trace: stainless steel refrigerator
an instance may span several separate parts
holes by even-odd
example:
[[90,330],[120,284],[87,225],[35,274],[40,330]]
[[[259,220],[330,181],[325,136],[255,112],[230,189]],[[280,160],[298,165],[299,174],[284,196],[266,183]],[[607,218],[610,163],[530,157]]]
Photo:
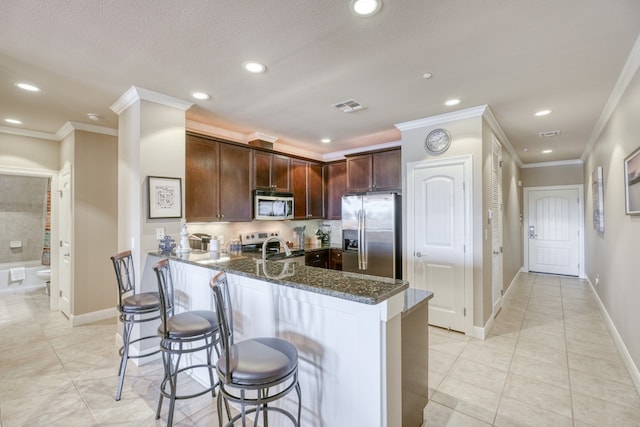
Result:
[[400,195],[391,193],[372,193],[363,195],[346,195],[342,197],[343,271],[355,272],[392,278],[401,278],[401,234]]

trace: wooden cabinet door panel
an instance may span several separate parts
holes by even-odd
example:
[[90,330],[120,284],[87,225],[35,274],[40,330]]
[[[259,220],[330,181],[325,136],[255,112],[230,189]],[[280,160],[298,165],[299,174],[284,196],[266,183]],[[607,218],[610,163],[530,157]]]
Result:
[[254,153],[254,169],[254,182],[255,188],[262,189],[271,189],[271,153],[255,150]]
[[301,160],[293,159],[291,161],[291,188],[294,198],[294,218],[299,219],[307,219],[307,162]]
[[218,178],[219,174],[218,143],[201,139],[193,136],[188,135],[186,141],[185,205],[185,216],[188,221],[217,221],[219,194]]
[[276,191],[290,191],[290,164],[291,160],[289,157],[281,155],[274,154],[272,155],[271,172],[271,184]]
[[372,184],[372,155],[362,155],[348,158],[347,161],[347,183],[348,191],[353,192],[359,192],[370,191]]
[[220,221],[251,221],[252,195],[251,165],[252,155],[252,150],[249,148],[241,147],[229,144],[220,144],[220,180],[221,184],[220,193]]
[[320,219],[324,218],[324,194],[323,165],[315,163],[308,163],[307,168],[307,216],[311,219]]
[[326,183],[327,191],[327,199],[326,218],[329,220],[341,220],[341,198],[346,193],[347,187],[346,170],[347,168],[345,160],[341,162],[333,163],[326,165],[327,177]]
[[401,177],[402,173],[401,168],[401,151],[399,150],[374,153],[372,161],[373,191],[398,190],[402,188]]
[[329,258],[328,253],[328,249],[323,250],[318,250],[306,253],[305,256],[305,265],[308,266],[323,268],[327,269],[329,265],[328,264],[328,260]]

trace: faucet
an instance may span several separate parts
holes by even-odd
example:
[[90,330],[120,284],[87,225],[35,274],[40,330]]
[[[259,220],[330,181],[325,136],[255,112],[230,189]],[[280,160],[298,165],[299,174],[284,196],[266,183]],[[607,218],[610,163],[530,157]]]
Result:
[[265,260],[266,262],[266,252],[267,246],[269,242],[274,240],[280,242],[282,247],[284,247],[285,252],[286,256],[290,256],[291,252],[288,246],[285,241],[281,238],[277,236],[272,236],[270,237],[264,241],[262,247],[262,258],[263,264]]

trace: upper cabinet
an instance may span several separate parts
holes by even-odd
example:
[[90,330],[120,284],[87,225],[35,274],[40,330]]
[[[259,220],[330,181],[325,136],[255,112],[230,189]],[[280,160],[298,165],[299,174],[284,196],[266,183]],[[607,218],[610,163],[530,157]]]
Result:
[[346,161],[347,181],[347,192],[353,192],[384,191],[400,191],[402,187],[401,168],[401,152],[399,148],[398,149],[348,156]]
[[340,161],[325,165],[326,173],[327,204],[326,215],[326,219],[331,220],[341,220],[341,198],[347,191],[347,177],[346,175],[347,165],[346,161]]
[[324,194],[323,165],[318,163],[297,159],[291,159],[291,190],[294,196],[294,219],[320,219],[324,218]]
[[251,178],[252,152],[251,148],[221,142],[203,137],[187,134],[186,143],[185,205],[187,222],[238,221],[251,221],[252,195],[252,182]]
[[291,159],[287,156],[265,151],[254,150],[254,188],[275,191],[283,191],[287,192],[291,191],[290,176]]

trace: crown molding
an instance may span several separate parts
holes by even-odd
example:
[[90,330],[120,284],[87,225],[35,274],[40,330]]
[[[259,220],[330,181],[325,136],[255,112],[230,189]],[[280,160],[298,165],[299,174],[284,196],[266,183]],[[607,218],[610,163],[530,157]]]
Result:
[[0,126],[0,133],[17,135],[27,137],[50,140],[59,141],[59,139],[55,134],[43,132],[27,130],[19,129],[8,127]]
[[134,103],[139,100],[143,100],[171,107],[185,111],[191,107],[193,103],[142,88],[134,86],[132,86],[109,108],[118,115],[119,115],[132,105]]
[[519,167],[523,167],[523,162],[519,157],[516,151],[510,142],[491,110],[487,105],[483,115],[483,117],[488,123],[499,142],[510,154],[516,163]]
[[248,135],[247,138],[248,141],[261,140],[266,142],[275,143],[280,138],[261,133],[259,132],[255,132],[253,133]]
[[186,119],[185,128],[188,131],[220,138],[236,142],[245,143],[249,143],[246,134],[218,127],[200,122]]
[[598,119],[587,144],[580,158],[584,162],[590,153],[612,115],[633,78],[640,68],[640,35],[636,41],[612,91],[606,104]]
[[521,168],[525,169],[530,168],[550,167],[555,166],[561,166],[583,164],[584,162],[580,159],[574,159],[572,160],[556,161],[536,163],[531,163],[522,165]]
[[365,153],[369,151],[381,150],[382,149],[400,147],[401,145],[401,141],[393,141],[391,142],[383,143],[369,146],[350,149],[327,153],[322,156],[322,160],[327,162],[332,161],[344,159],[346,155],[361,153]]
[[67,136],[74,131],[86,131],[94,133],[103,134],[111,136],[118,136],[118,130],[116,129],[105,127],[69,121],[64,124],[56,133],[57,140],[61,140]]
[[481,106],[469,108],[452,112],[406,122],[393,125],[401,131],[411,130],[458,120],[482,116],[488,107],[487,105],[481,105]]

